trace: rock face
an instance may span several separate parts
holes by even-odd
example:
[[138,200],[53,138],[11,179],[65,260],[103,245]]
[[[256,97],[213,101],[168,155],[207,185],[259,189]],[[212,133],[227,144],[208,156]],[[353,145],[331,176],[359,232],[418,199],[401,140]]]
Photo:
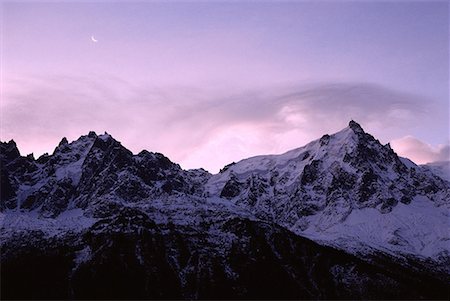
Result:
[[434,174],[432,170],[398,157],[388,145],[383,146],[352,120],[348,128],[281,155],[259,156],[228,165],[218,174],[212,175],[204,170],[184,170],[161,154],[143,151],[135,156],[108,134],[98,136],[93,131],[70,144],[64,137],[52,155],[44,155],[37,159],[21,156],[14,141],[0,144],[1,180],[1,298],[6,299],[52,298],[93,299],[300,299],[360,299],[446,298],[450,276],[450,257],[448,212],[450,208],[450,183]]

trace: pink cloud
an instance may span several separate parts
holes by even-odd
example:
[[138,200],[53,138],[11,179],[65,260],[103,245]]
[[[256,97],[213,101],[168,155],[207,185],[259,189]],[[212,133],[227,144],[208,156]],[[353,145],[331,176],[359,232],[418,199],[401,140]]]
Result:
[[412,136],[406,136],[399,139],[392,140],[391,143],[392,148],[402,157],[406,157],[418,164],[423,164],[433,162],[450,160],[450,144],[445,144],[447,145],[442,144],[434,146],[423,142],[416,138]]
[[93,130],[99,133],[106,131],[111,134],[125,146],[136,153],[144,149],[161,152],[185,168],[195,168],[202,167],[215,172],[228,163],[255,155],[283,152],[303,145],[327,133],[332,133],[345,127],[350,119],[360,122],[365,130],[384,141],[407,134],[404,130],[410,128],[419,119],[424,120],[428,115],[423,104],[430,106],[426,99],[375,85],[360,83],[334,83],[285,87],[275,87],[250,91],[237,90],[231,91],[222,87],[206,88],[184,87],[155,87],[148,84],[134,84],[119,78],[113,78],[56,76],[51,78],[22,78],[5,81],[2,101],[0,107],[2,114],[1,140],[15,139],[23,155],[34,151],[37,156],[44,152],[52,152],[62,137],[72,140]]

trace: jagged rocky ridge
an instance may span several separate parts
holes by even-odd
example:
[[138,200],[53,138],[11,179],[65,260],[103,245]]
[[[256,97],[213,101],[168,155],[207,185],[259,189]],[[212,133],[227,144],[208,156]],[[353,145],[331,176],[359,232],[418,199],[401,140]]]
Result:
[[246,159],[230,166],[220,174],[212,177],[207,184],[207,192],[228,199],[232,202],[250,210],[259,218],[273,221],[299,234],[355,252],[363,252],[377,249],[394,254],[406,254],[437,258],[449,258],[450,244],[449,222],[450,200],[449,182],[432,173],[428,167],[418,166],[409,160],[397,156],[388,144],[384,145],[367,133],[356,122],[351,121],[347,128],[333,135],[327,135],[302,147],[281,155],[261,156]]
[[319,298],[323,299],[336,298],[446,298],[449,279],[449,218],[450,183],[430,171],[396,155],[389,145],[383,146],[352,120],[348,128],[281,155],[259,156],[230,165],[214,176],[203,170],[184,170],[161,154],[143,151],[135,156],[108,134],[98,136],[93,132],[69,144],[65,137],[51,155],[44,155],[36,160],[31,156],[22,157],[13,141],[1,144],[1,227],[2,298],[211,298]]

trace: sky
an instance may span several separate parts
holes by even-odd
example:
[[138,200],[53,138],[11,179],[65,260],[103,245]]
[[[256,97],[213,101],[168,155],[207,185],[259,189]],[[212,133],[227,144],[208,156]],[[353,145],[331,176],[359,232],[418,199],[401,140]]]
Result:
[[15,140],[22,154],[34,153],[36,157],[45,152],[51,153],[62,137],[74,140],[92,130],[100,133],[107,132],[135,153],[145,149],[162,153],[185,168],[204,168],[214,173],[228,163],[256,155],[283,152],[303,145],[326,134],[340,131],[352,118],[383,143],[389,142],[397,153],[421,164],[449,159],[449,2],[445,1],[213,1],[1,1],[1,70],[0,137],[2,141]]

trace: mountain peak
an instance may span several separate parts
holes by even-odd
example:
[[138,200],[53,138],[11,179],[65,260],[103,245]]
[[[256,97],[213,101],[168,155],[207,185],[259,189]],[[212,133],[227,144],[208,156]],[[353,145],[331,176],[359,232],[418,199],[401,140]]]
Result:
[[114,139],[115,140],[112,136],[105,131],[105,133],[101,135],[100,135],[97,137],[105,142],[111,139]]
[[88,133],[88,137],[91,138],[96,138],[97,136],[96,132],[95,131],[91,131]]
[[59,148],[60,146],[68,144],[68,141],[66,137],[63,137],[59,144],[58,143]]
[[5,158],[12,159],[14,159],[20,157],[20,154],[16,144],[14,140],[11,139],[9,142],[1,142],[0,148],[1,150],[1,154],[5,156]]
[[16,147],[16,142],[12,139],[8,142],[7,143],[7,144],[12,146]]
[[350,129],[352,129],[354,133],[358,134],[359,133],[365,133],[361,126],[359,125],[361,124],[359,124],[353,120],[351,120],[348,125]]

